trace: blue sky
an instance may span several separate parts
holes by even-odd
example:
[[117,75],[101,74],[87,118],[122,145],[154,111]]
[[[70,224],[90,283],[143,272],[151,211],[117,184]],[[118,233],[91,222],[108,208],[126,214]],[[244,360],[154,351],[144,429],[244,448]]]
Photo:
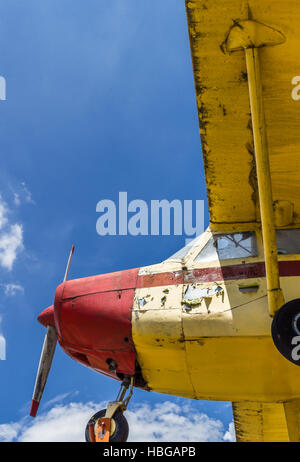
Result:
[[[185,236],[99,236],[96,232],[96,203],[104,198],[117,201],[119,191],[127,191],[129,200],[142,199],[149,203],[154,199],[206,200],[206,195],[184,0],[116,0],[109,2],[98,0],[7,0],[0,3],[0,42],[1,46],[0,73],[7,81],[7,101],[0,101],[0,129],[1,151],[0,192],[4,222],[0,236],[14,237],[15,249],[11,266],[0,259],[1,290],[0,299],[1,331],[7,341],[6,361],[0,361],[1,381],[0,406],[0,439],[20,440],[20,422],[33,425],[27,418],[37,367],[45,331],[36,320],[38,313],[52,303],[55,289],[62,280],[71,243],[76,246],[69,277],[74,278],[143,266],[162,261],[185,244]],[[40,428],[47,418],[54,418],[59,411],[90,411],[94,405],[115,398],[119,384],[74,362],[58,346],[41,406]],[[200,438],[221,439],[232,419],[231,407],[226,403],[196,402],[137,390],[131,402],[133,420],[161,407],[168,401],[177,417],[186,416],[191,412],[190,404],[201,422]],[[205,436],[201,431],[216,421],[220,422],[218,436]],[[18,229],[22,231],[20,242],[11,234]],[[208,225],[207,202],[204,222]],[[168,433],[160,438],[173,438]]]

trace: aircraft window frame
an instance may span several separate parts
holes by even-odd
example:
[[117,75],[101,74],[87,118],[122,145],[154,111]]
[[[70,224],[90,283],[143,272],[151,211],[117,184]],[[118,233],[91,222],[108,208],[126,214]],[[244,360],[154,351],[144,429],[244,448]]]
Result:
[[[257,236],[255,231],[248,231],[246,232],[222,233],[212,235],[206,243],[193,259],[194,263],[208,263],[214,261],[222,261],[246,258],[256,258],[259,256],[259,252]],[[229,239],[235,246],[230,245],[224,246],[226,241],[223,242],[223,246],[217,249],[218,241],[221,239]],[[234,235],[247,235],[239,240],[233,238]],[[248,239],[250,245],[246,246],[240,242],[247,240]],[[239,253],[231,254],[237,249],[239,249]]]
[[187,258],[187,257],[196,246],[202,236],[203,235],[200,235],[193,239],[186,245],[180,249],[174,254],[169,257],[168,260],[177,260],[182,261],[182,260]]
[[[276,229],[276,239],[278,255],[281,256],[296,255],[300,255],[300,228],[290,228],[286,229]],[[297,238],[295,238],[298,234],[298,240],[299,244],[297,249]]]

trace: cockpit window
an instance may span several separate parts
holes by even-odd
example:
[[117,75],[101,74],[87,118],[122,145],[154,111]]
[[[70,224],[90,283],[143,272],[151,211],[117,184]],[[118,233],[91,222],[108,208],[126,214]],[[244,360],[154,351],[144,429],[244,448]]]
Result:
[[276,235],[278,254],[300,254],[300,229],[287,229],[283,230],[277,230]]
[[194,260],[198,262],[207,262],[217,260],[224,260],[238,258],[243,258],[257,256],[257,252],[256,237],[254,232],[246,232],[242,233],[224,234],[215,235],[211,238],[200,252]]
[[[213,235],[194,260],[197,262],[208,262],[218,260],[224,260],[238,258],[254,257],[258,255],[257,250],[256,237],[255,232],[245,232],[241,233],[223,234]],[[285,229],[276,231],[277,245],[279,255],[292,254],[300,254],[300,229]],[[184,258],[196,243],[200,237],[198,236],[169,258],[172,259],[180,259]]]

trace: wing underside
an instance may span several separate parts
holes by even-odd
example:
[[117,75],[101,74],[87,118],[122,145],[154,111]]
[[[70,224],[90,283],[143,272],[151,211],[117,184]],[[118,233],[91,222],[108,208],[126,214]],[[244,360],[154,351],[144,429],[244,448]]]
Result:
[[286,207],[292,225],[300,224],[300,87],[296,85],[300,83],[300,28],[300,2],[296,0],[289,0],[287,8],[286,0],[192,0],[186,2],[186,6],[196,94],[211,224],[226,223],[251,223],[259,220],[257,184],[245,54],[243,50],[228,52],[224,44],[233,25],[238,22],[250,19],[265,25],[283,36],[283,43],[275,46],[264,46],[259,49],[265,115],[274,202],[280,201],[282,207]]
[[300,403],[298,399],[287,403],[271,403],[249,402],[232,403],[236,438],[237,442],[285,442],[289,441],[300,442]]

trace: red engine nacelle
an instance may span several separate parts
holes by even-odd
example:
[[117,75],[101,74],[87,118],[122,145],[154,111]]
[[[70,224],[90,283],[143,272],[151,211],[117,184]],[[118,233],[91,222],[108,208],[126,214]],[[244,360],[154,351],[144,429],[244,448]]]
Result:
[[59,285],[56,290],[54,305],[46,309],[39,315],[38,319],[44,326],[51,325],[56,328],[59,343],[65,352],[77,361],[100,372],[115,378],[122,379],[124,375],[139,375],[139,367],[136,360],[136,353],[132,338],[131,319],[134,296],[137,283],[138,269],[124,271],[67,281]]

